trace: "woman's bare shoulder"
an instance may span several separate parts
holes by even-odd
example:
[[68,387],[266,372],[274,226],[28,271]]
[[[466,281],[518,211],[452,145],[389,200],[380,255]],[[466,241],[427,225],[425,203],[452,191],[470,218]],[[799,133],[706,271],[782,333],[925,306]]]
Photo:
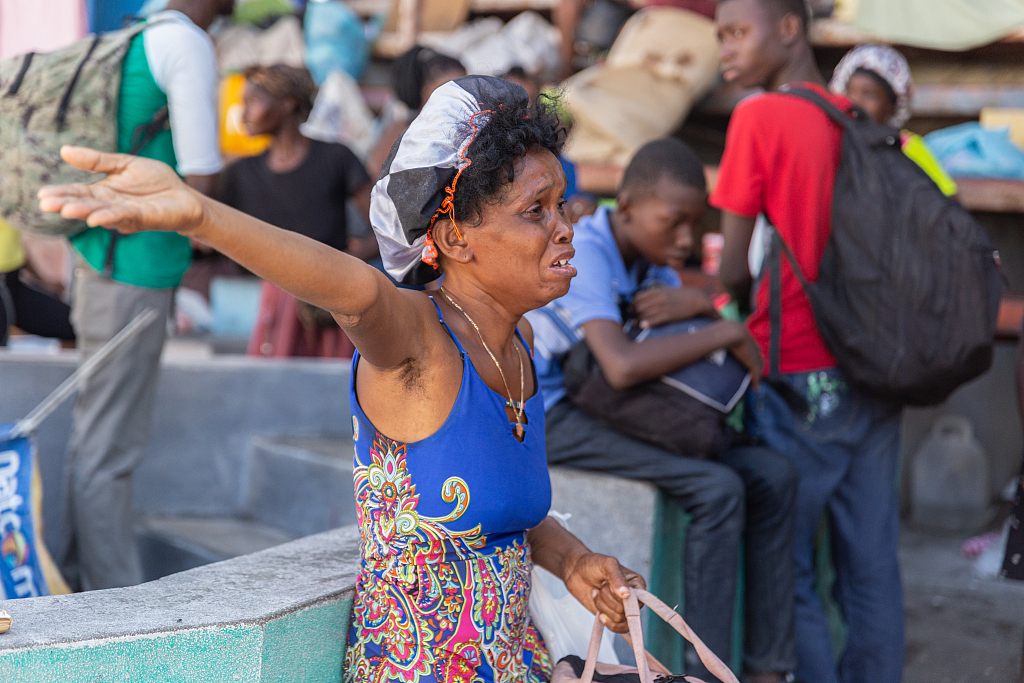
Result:
[[363,355],[357,373],[357,391],[361,407],[366,415],[382,432],[399,441],[415,442],[432,434],[443,425],[456,400],[462,380],[463,364],[461,354],[445,327],[441,324],[438,312],[427,293],[402,289],[402,297],[407,300],[409,314],[417,320],[402,328],[412,334],[419,334],[417,352],[407,354],[385,367],[377,367]]
[[449,329],[445,324],[432,292],[405,288],[396,288],[395,294],[396,303],[375,317],[367,328],[347,330],[360,353],[378,374],[402,378],[400,385],[418,394],[422,389],[418,380],[428,377],[438,378],[447,369],[454,371],[460,369],[461,355]]
[[430,355],[438,343],[442,329],[437,323],[438,314],[433,302],[426,292],[397,287],[378,271],[375,281],[380,293],[376,297],[368,297],[374,302],[372,306],[347,318],[338,318],[340,323],[364,359],[382,373]]

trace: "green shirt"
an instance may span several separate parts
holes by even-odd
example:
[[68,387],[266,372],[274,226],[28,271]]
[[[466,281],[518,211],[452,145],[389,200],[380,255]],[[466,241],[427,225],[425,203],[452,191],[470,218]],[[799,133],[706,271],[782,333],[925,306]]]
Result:
[[[118,235],[114,249],[110,276],[116,281],[145,288],[171,288],[178,286],[191,261],[191,247],[188,239],[175,233],[163,232],[145,232],[128,235]],[[131,149],[133,136],[137,128],[151,122],[155,114],[167,104],[167,97],[159,88],[150,70],[141,32],[132,41],[123,63],[119,98],[118,121],[118,151],[124,153]],[[72,237],[70,241],[75,248],[94,269],[103,272],[114,233],[102,227],[88,229]],[[138,156],[162,161],[173,168],[177,166],[170,130],[163,130],[138,152]]]

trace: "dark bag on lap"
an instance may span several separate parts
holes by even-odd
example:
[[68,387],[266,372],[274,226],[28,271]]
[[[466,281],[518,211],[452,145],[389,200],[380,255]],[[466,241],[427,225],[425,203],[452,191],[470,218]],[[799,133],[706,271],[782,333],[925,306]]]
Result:
[[[657,380],[652,380],[625,390],[617,390],[609,385],[585,339],[574,344],[562,362],[566,392],[570,401],[582,411],[621,433],[680,455],[701,458],[716,458],[723,449],[726,437],[725,420],[748,386],[750,378],[746,368],[725,351],[719,352]],[[695,332],[713,322],[705,318],[666,325],[631,335],[639,342],[646,337]]]
[[786,255],[810,300],[819,331],[846,378],[871,394],[907,405],[933,405],[942,402],[955,389],[990,368],[1001,289],[998,255],[987,233],[956,200],[944,196],[927,174],[902,152],[899,130],[879,125],[857,109],[851,117],[813,91],[793,88],[785,91],[815,104],[843,129],[842,156],[834,187],[831,235],[821,262],[817,282],[808,283],[788,246],[775,231],[766,264],[772,289],[771,332],[769,366],[772,378],[779,377],[781,258]]

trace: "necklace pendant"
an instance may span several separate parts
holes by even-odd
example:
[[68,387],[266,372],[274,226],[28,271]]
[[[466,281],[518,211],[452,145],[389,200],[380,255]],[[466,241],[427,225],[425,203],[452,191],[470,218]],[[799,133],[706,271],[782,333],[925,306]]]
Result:
[[515,427],[515,431],[518,438],[519,438],[521,441],[524,435],[524,431],[523,424],[519,422],[517,422]]

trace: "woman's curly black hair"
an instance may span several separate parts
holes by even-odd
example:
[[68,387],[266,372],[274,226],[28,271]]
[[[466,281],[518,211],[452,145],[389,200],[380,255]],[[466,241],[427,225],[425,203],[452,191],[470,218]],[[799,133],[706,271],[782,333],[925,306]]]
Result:
[[[458,222],[468,221],[470,225],[479,224],[484,206],[499,201],[515,179],[516,163],[529,152],[546,148],[558,157],[565,142],[566,132],[554,111],[554,99],[542,95],[530,104],[525,99],[507,98],[489,105],[491,109],[484,124],[479,127],[465,155],[471,162],[460,175],[454,194],[454,217]],[[472,134],[472,124],[465,124],[467,136]]]

